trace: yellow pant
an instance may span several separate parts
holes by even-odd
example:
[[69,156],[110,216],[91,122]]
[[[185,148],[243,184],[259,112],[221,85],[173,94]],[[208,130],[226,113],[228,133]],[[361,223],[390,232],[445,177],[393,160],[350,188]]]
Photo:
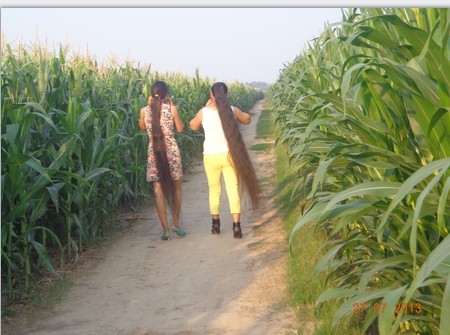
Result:
[[229,153],[221,153],[219,154],[204,154],[204,165],[209,187],[209,199],[210,211],[212,215],[220,214],[220,204],[222,188],[221,177],[223,173],[226,190],[228,197],[231,214],[241,213],[241,208],[239,190],[238,179],[237,174],[231,160]]

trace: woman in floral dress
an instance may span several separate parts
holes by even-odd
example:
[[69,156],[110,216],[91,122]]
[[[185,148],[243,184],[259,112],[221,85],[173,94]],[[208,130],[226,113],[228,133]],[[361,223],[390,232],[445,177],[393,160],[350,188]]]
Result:
[[[167,84],[162,81],[156,81],[152,86],[148,106],[143,107],[140,111],[140,115],[139,126],[141,130],[146,130],[149,137],[147,175],[147,181],[153,183],[156,202],[157,211],[163,230],[161,237],[162,240],[169,240],[171,236],[170,231],[174,232],[179,236],[183,236],[187,233],[179,227],[179,223],[181,204],[182,166],[180,152],[173,133],[175,129],[179,132],[184,131],[184,125],[178,113],[177,109],[172,102],[167,96],[168,90]],[[166,202],[171,209],[172,215],[172,224],[169,229],[167,218]]]

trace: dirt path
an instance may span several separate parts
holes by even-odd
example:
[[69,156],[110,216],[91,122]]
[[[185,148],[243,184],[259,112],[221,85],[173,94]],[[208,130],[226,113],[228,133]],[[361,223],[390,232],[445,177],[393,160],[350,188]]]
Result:
[[[286,278],[287,249],[281,221],[271,201],[264,198],[262,210],[254,214],[245,208],[242,218],[243,240],[233,238],[227,200],[224,193],[222,199],[222,235],[211,235],[209,218],[207,184],[201,161],[197,163],[193,173],[185,176],[183,186],[182,225],[188,232],[187,237],[163,241],[159,239],[161,228],[153,205],[144,213],[140,213],[138,222],[88,266],[80,267],[74,277],[74,284],[66,296],[47,317],[24,330],[24,334],[44,335],[95,335],[226,335],[273,335],[296,334],[294,313],[286,304],[287,295]],[[258,176],[264,180],[265,195],[270,195],[273,185],[269,184],[274,177],[274,160],[273,151],[251,151]],[[258,102],[252,112],[252,124],[243,128],[244,138],[249,147],[265,140],[255,140],[256,126],[263,102]]]

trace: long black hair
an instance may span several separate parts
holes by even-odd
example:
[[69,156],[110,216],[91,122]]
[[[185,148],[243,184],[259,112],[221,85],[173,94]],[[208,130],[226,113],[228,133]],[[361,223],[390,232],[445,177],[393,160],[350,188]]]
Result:
[[151,94],[152,98],[149,106],[152,114],[152,142],[159,182],[160,182],[165,198],[172,210],[175,204],[175,189],[173,181],[171,177],[166,151],[166,144],[164,134],[162,130],[160,122],[162,105],[163,103],[167,103],[170,101],[167,97],[168,91],[168,87],[166,83],[162,81],[155,81],[151,89]]
[[238,127],[238,123],[233,112],[227,95],[228,89],[225,83],[221,82],[217,82],[212,85],[211,91],[215,99],[215,100],[225,137],[227,141],[232,160],[239,178],[239,182],[248,194],[252,204],[253,209],[259,208],[260,196],[260,191],[257,178],[256,173],[242,137],[242,135]]

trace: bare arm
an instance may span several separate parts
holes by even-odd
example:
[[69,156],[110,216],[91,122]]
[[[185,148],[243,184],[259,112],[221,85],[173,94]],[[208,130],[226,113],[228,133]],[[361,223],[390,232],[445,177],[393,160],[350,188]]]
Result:
[[239,108],[235,107],[234,108],[234,112],[236,117],[239,122],[245,125],[246,125],[250,124],[251,120],[251,118],[249,114],[241,111]]
[[189,125],[191,130],[195,131],[200,129],[202,122],[203,113],[202,112],[202,108],[190,122]]
[[140,111],[139,128],[142,130],[146,130],[146,127],[144,119],[144,109],[143,107]]
[[178,112],[177,108],[172,103],[172,101],[170,101],[171,105],[171,113],[173,117],[175,127],[178,132],[183,132],[184,128],[184,124],[179,115]]

